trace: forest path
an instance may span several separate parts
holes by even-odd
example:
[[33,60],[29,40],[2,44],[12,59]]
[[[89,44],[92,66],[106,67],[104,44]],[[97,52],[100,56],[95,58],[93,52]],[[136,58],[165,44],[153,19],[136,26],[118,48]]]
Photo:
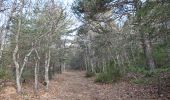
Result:
[[94,83],[94,78],[86,78],[85,76],[85,72],[81,72],[75,71],[71,72],[71,71],[69,72],[65,72],[61,75],[58,78],[59,86],[58,84],[58,89],[57,100],[113,100],[115,99],[111,99],[112,97],[112,95],[110,95],[111,98],[110,99],[106,96],[109,96],[109,91],[111,89],[108,89],[109,87],[111,88],[111,85],[98,85]]
[[150,98],[146,98],[148,97],[147,94],[143,94],[148,92],[143,92],[143,88],[137,86],[124,81],[113,84],[102,84],[94,83],[94,81],[95,77],[90,78],[86,78],[85,76],[85,72],[81,71],[68,71],[70,72],[65,72],[62,74],[54,76],[53,80],[50,81],[49,91],[47,92],[43,91],[46,90],[43,88],[46,88],[42,85],[41,84],[39,92],[36,96],[33,91],[33,85],[35,84],[25,84],[27,85],[23,86],[24,90],[24,93],[21,95],[17,95],[12,87],[6,87],[0,94],[0,100],[157,100],[159,99]]
[[[58,85],[57,86],[56,95],[51,99],[58,100],[156,100],[153,98],[148,98],[147,94],[142,93],[143,91],[144,93],[143,88],[139,87],[138,86],[124,81],[113,84],[103,84],[95,83],[94,81],[95,77],[90,78],[86,78],[85,76],[85,72],[75,71],[68,71],[70,72],[65,72],[62,74],[57,76],[51,83],[51,85],[54,84]],[[56,82],[58,83],[55,83]]]

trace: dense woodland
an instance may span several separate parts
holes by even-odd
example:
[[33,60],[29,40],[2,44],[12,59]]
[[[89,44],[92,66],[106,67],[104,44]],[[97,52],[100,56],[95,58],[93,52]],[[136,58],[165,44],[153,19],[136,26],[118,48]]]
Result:
[[[4,83],[7,81],[12,81],[15,85],[18,95],[22,93],[22,84],[31,81],[34,85],[33,89],[36,93],[39,92],[39,85],[43,84],[47,93],[49,90],[50,81],[57,75],[70,70],[86,71],[86,77],[95,77],[95,82],[113,84],[122,81],[128,81],[134,84],[146,85],[151,84],[156,85],[157,89],[156,93],[161,97],[164,92],[167,99],[170,98],[169,94],[170,92],[170,15],[170,0],[74,0],[70,7],[71,11],[61,2],[57,0],[0,0],[0,65],[0,88],[5,87]],[[79,27],[74,25],[79,22]]]

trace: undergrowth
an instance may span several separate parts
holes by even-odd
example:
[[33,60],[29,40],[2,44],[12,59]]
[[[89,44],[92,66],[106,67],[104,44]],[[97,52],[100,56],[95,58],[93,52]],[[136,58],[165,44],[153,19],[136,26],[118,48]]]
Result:
[[95,82],[106,83],[113,82],[117,82],[122,76],[122,75],[121,71],[119,67],[115,66],[114,61],[113,61],[109,63],[107,67],[106,65],[105,71],[102,73],[97,74],[97,76]]
[[0,79],[10,79],[11,75],[10,77],[9,71],[4,68],[0,68]]
[[87,77],[87,78],[95,76],[95,73],[90,71],[87,71],[85,77]]

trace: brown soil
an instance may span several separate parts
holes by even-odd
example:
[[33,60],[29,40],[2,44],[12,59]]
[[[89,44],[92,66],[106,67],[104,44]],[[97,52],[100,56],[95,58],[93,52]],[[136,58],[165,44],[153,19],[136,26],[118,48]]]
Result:
[[60,75],[56,75],[52,81],[50,81],[50,85],[49,90],[48,92],[45,92],[44,88],[46,88],[42,85],[40,85],[39,94],[38,92],[35,96],[33,89],[33,84],[23,84],[23,92],[20,96],[16,93],[16,89],[12,86],[8,86],[4,88],[3,89],[0,93],[0,100],[162,100],[157,98],[156,93],[151,91],[152,86],[150,88],[129,83],[124,81],[113,84],[100,84],[94,83],[94,78],[87,78],[83,76],[85,76],[85,72],[71,71],[64,73]]

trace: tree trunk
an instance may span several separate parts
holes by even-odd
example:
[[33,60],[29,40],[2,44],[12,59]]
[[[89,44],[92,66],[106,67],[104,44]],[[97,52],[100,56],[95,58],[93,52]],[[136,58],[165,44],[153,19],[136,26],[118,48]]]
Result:
[[15,65],[16,73],[16,78],[17,92],[20,93],[21,92],[21,88],[20,77],[19,66],[19,62],[18,64],[16,57],[17,59],[16,55],[18,51],[18,45],[17,43],[13,53],[13,60]]
[[102,60],[102,72],[105,72],[105,67],[106,65],[104,57]]
[[66,66],[64,61],[62,65],[63,67],[62,66],[63,72],[65,72],[65,68]]
[[[17,55],[19,48],[19,43],[18,45],[19,41],[19,37],[21,29],[21,25],[22,21],[20,17],[19,19],[18,20],[18,25],[17,29],[18,27],[17,32],[15,38],[16,45],[15,46],[13,54],[13,60],[16,70],[16,78],[17,92],[20,93],[22,92],[21,88],[20,77],[21,72],[20,71],[20,67],[18,62],[17,61]],[[20,16],[21,18],[22,14],[22,13],[24,5],[23,1],[20,1],[21,5],[21,8],[19,10]],[[13,6],[15,10],[15,5],[16,7],[15,2]]]
[[37,60],[36,62],[34,71],[35,77],[35,83],[34,87],[35,89],[35,93],[39,92],[38,91],[38,69],[39,65]]
[[49,87],[49,70],[50,60],[50,56],[51,58],[50,53],[51,53],[49,49],[48,53],[46,53],[46,57],[45,66],[45,77],[46,87],[46,91],[48,91]]
[[5,30],[7,29],[2,29],[1,33],[0,34],[2,34],[1,39],[0,54],[0,61],[1,61],[4,47],[5,41],[5,37],[7,33]]
[[[132,57],[132,61],[134,61],[132,63],[136,65],[136,58],[134,54],[133,45],[131,42],[130,48]],[[139,56],[138,55],[138,57],[139,57]]]
[[34,48],[33,48],[29,51],[31,52],[27,52],[29,53],[25,55],[23,63],[20,70],[20,77],[21,77],[26,64],[28,62],[28,58],[32,53],[34,50]]
[[13,54],[13,59],[16,70],[16,78],[17,92],[20,93],[21,91],[21,87],[20,78],[20,74],[19,69],[20,71],[19,67],[19,63],[17,61],[18,45],[19,36],[20,32],[21,24],[21,20],[19,20],[18,28],[15,39],[16,44],[15,47]]
[[90,61],[91,67],[91,71],[94,72],[94,67],[92,57]]
[[[5,41],[5,38],[9,30],[9,25],[12,18],[12,16],[15,11],[16,4],[15,6],[16,1],[14,1],[12,7],[11,11],[8,17],[9,17],[6,22],[7,22],[5,26],[1,31],[2,36],[1,37],[1,42],[0,55],[0,59],[1,61],[2,57]],[[1,4],[3,3],[3,0],[0,0],[0,6],[1,8]]]
[[86,53],[84,53],[84,59],[85,69],[87,73],[88,67],[87,60]]
[[149,38],[143,35],[142,39],[143,38],[142,40],[143,44],[143,46],[144,54],[146,58],[146,63],[149,68],[151,72],[153,72],[155,68],[155,64],[152,53],[151,43],[149,39],[147,39]]
[[17,93],[21,93],[22,90],[21,89],[20,77],[19,68],[19,64],[17,64],[16,66],[15,64],[16,70],[16,81],[17,89]]

